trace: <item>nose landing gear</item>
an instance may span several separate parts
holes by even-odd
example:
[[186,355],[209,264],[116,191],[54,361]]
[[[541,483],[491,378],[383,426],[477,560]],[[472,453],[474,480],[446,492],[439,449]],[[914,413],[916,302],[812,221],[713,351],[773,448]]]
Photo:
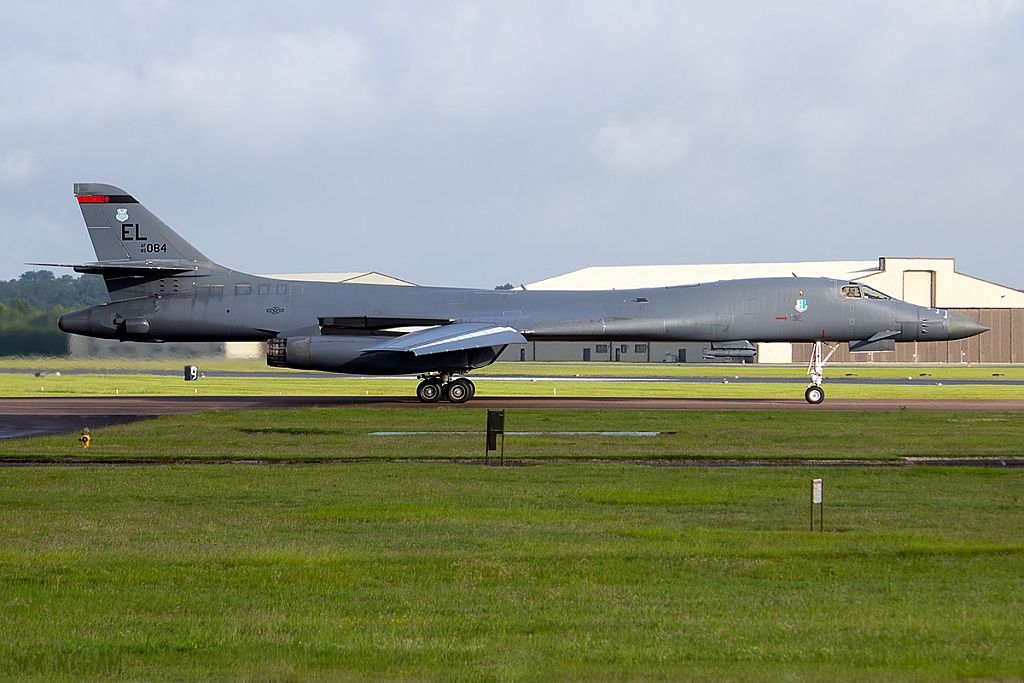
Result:
[[837,349],[838,345],[830,346],[828,354],[823,359],[822,354],[824,343],[823,341],[815,341],[813,348],[811,358],[809,362],[807,372],[811,378],[811,383],[807,388],[805,392],[805,400],[812,405],[816,405],[823,402],[825,395],[824,391],[821,386],[823,379],[823,369],[825,365]]
[[417,388],[417,397],[421,402],[430,403],[446,400],[452,403],[463,403],[475,396],[475,385],[469,379],[462,377],[452,380],[450,374],[442,373],[437,375],[421,376],[422,381]]

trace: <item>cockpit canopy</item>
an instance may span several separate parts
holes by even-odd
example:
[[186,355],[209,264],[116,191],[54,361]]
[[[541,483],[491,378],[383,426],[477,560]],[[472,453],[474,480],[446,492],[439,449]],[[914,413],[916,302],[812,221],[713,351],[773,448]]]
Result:
[[890,297],[876,290],[861,284],[850,284],[842,286],[841,291],[843,298],[852,299],[859,299],[863,298],[867,299],[886,300],[890,300]]

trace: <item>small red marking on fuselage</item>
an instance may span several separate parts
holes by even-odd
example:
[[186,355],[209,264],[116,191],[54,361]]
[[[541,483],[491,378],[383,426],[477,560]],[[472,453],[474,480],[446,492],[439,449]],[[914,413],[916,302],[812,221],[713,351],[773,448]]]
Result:
[[784,316],[782,317],[776,317],[775,320],[780,321],[787,321],[788,319],[788,317]]
[[79,203],[109,203],[109,196],[81,196],[77,198]]

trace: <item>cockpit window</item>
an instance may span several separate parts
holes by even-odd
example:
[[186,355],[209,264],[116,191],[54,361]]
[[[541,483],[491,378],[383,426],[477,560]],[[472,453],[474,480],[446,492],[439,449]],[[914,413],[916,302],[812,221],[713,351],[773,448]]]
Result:
[[870,299],[888,300],[892,298],[883,293],[866,286],[860,286],[864,297]]
[[841,293],[844,298],[858,299],[861,298],[883,300],[888,300],[892,298],[884,294],[867,286],[861,285],[846,285],[841,288]]

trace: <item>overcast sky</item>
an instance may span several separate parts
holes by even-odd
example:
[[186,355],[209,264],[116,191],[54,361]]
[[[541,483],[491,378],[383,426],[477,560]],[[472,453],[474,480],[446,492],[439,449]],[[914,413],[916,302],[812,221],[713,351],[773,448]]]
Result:
[[869,259],[887,255],[956,257],[960,272],[1024,288],[1024,13],[1020,2],[598,2],[232,2],[143,1],[70,3],[35,0],[0,4],[0,278],[17,277],[27,261],[82,262],[95,258],[71,190],[75,181],[120,185],[217,262],[249,273],[376,270],[424,284],[489,287],[532,281],[593,265]]

